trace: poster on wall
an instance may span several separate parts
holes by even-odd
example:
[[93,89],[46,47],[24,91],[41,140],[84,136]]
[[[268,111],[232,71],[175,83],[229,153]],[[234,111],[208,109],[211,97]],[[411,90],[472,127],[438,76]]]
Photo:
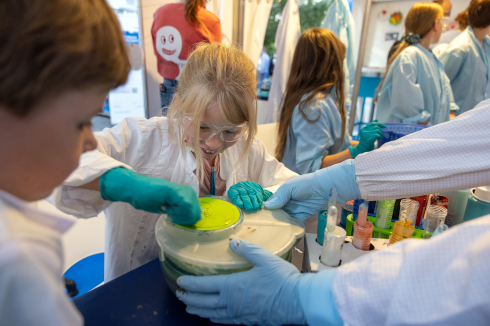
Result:
[[[127,83],[113,90],[109,93],[108,100],[105,107],[109,112],[111,124],[117,124],[128,117],[146,117],[145,81],[144,68],[142,64],[130,70]],[[109,0],[108,2],[114,10],[118,18],[121,25],[126,43],[129,47],[142,49],[142,43],[141,17],[139,11],[139,0]]]

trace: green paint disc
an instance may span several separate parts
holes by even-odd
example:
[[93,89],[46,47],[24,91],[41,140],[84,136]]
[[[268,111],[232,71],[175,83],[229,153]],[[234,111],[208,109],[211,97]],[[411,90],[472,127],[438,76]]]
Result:
[[202,211],[201,220],[194,224],[188,225],[181,225],[182,227],[193,230],[204,231],[218,230],[223,229],[232,225],[238,221],[240,216],[239,210],[233,205],[225,201],[217,199],[203,197],[199,199]]

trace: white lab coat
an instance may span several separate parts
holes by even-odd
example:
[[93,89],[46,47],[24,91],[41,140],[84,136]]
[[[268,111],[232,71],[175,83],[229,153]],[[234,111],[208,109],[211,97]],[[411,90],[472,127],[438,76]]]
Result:
[[[121,202],[113,203],[102,199],[100,192],[75,188],[97,178],[114,167],[123,166],[150,177],[161,178],[177,184],[192,186],[198,196],[199,188],[195,174],[196,161],[189,149],[184,152],[185,160],[181,153],[179,145],[172,141],[169,135],[167,118],[156,117],[148,120],[143,118],[129,118],[113,128],[95,134],[99,145],[96,150],[83,154],[79,166],[60,187],[55,190],[52,198],[56,206],[66,213],[84,218],[96,216],[101,210],[105,210],[106,222],[105,247],[105,281],[111,280],[158,257],[159,248],[154,235],[154,227],[159,215],[135,209],[129,204]],[[280,184],[297,175],[267,153],[265,146],[258,139],[254,140],[251,149],[241,165],[233,172],[245,147],[245,139],[241,138],[236,144],[220,154],[220,178],[226,181],[226,189],[241,181],[254,181],[266,187]]]
[[344,59],[345,91],[345,104],[347,116],[349,118],[355,78],[355,40],[354,36],[355,32],[355,26],[353,17],[347,0],[338,0],[333,3],[329,7],[325,17],[322,22],[321,27],[332,31],[346,47],[346,58]]
[[[413,239],[402,241],[381,251],[367,255],[337,269],[332,284],[333,299],[344,325],[489,325],[490,315],[490,215],[454,227],[442,234],[429,240]],[[490,184],[490,138],[488,126],[490,122],[490,100],[486,100],[454,120],[420,131],[384,145],[380,149],[357,156],[354,163],[357,184],[363,199],[372,200],[410,197],[416,195],[462,189]],[[309,296],[321,305],[331,303],[320,286],[308,292]],[[308,320],[328,320],[326,313],[306,310],[305,314]],[[319,322],[311,325],[324,325]]]
[[288,79],[297,41],[301,35],[301,31],[298,2],[289,0],[288,1],[282,12],[281,19],[277,30],[274,44],[276,48],[277,57],[273,72],[273,76],[269,95],[266,116],[266,123],[278,122],[280,115],[280,104],[283,97]]
[[61,235],[72,226],[73,221],[66,218],[37,210],[25,202],[5,192],[0,191],[0,326],[26,325],[49,326],[60,326],[83,325],[83,319],[73,303],[67,297],[62,277],[63,271]]

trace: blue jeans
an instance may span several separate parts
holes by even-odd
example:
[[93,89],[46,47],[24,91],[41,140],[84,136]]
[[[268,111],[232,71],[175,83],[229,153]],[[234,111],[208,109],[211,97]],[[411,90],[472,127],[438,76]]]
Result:
[[162,116],[166,116],[167,114],[168,109],[173,99],[175,91],[176,91],[177,87],[177,80],[165,79],[164,80],[162,84],[160,84],[161,105],[162,111]]

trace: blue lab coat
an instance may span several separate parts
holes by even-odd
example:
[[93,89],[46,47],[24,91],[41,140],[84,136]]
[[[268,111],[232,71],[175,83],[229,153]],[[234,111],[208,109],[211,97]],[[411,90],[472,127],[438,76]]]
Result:
[[[305,111],[307,117],[311,120],[320,119],[314,123],[307,122],[300,113],[298,104],[294,109],[289,132],[282,162],[289,169],[299,174],[304,174],[313,172],[320,169],[323,157],[327,155],[335,154],[343,151],[349,148],[350,144],[350,139],[347,125],[342,144],[338,148],[337,143],[341,139],[342,123],[335,96],[330,93],[326,98],[316,101],[311,101]],[[302,97],[302,99],[306,98],[308,94]]]
[[428,121],[429,126],[448,121],[450,110],[456,110],[460,108],[455,104],[449,80],[444,71],[443,66],[433,54],[419,44],[408,46],[394,61],[388,71],[384,82],[378,96],[376,118],[382,123],[386,122],[421,123]]
[[468,27],[466,30],[453,40],[439,58],[450,81],[454,97],[455,102],[461,109],[455,113],[458,115],[474,108],[480,102],[486,99],[490,98],[490,37],[486,36],[483,41],[484,48],[476,38],[472,28]]

